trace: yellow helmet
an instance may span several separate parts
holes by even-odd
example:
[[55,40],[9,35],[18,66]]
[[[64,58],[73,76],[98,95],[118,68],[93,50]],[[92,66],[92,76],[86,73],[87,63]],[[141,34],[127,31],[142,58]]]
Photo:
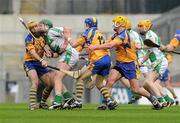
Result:
[[118,26],[125,27],[126,27],[127,22],[127,18],[124,16],[116,16],[115,18],[114,16],[113,22],[115,27],[120,27]]
[[138,26],[139,26],[143,27],[145,31],[149,30],[152,26],[153,25],[151,20],[147,19],[139,21]]
[[39,22],[34,20],[33,21],[29,21],[27,24],[27,27],[30,29],[39,24]]
[[132,28],[132,24],[131,21],[127,20],[126,30],[127,29],[131,29]]

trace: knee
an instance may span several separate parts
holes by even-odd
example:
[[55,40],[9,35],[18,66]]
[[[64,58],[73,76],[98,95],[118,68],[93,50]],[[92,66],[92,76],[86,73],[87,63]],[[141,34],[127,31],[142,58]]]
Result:
[[108,78],[107,81],[106,86],[108,87],[112,87],[115,82],[116,81],[112,78]]
[[167,85],[166,87],[168,90],[172,89],[172,87]]
[[144,84],[145,87],[150,86],[153,82],[149,79],[145,79]]
[[96,82],[95,84],[98,89],[102,88],[103,86],[104,85]]
[[39,84],[39,82],[33,81],[32,82],[31,88],[33,88],[37,89]]
[[138,93],[139,91],[139,87],[133,87],[131,88],[134,93]]

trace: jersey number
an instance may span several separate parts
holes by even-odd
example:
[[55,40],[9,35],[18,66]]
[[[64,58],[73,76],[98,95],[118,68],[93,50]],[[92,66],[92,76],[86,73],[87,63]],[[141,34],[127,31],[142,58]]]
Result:
[[104,41],[103,36],[98,36],[99,44],[104,44],[105,43],[105,39]]

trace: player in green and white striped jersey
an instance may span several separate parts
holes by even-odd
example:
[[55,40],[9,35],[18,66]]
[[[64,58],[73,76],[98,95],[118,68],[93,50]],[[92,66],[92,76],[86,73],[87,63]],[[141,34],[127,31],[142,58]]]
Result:
[[[136,47],[136,51],[137,57],[137,59],[138,57],[137,62],[138,63],[137,66],[136,70],[140,72],[136,72],[139,74],[138,76],[139,76],[138,78],[140,79],[140,73],[141,74],[145,77],[149,70],[148,67],[152,66],[151,65],[151,63],[149,59],[148,60],[144,62],[142,66],[138,66],[139,63],[140,64],[142,62],[143,58],[146,54],[147,53],[146,49],[143,49],[144,45],[143,41],[142,39],[136,31],[132,30],[132,24],[128,19],[127,24],[127,26],[126,27],[129,33],[131,38],[132,38],[134,42]],[[139,99],[141,98],[141,96],[133,93],[133,95],[130,101],[129,100],[129,104],[131,104],[135,102]]]
[[[168,67],[168,62],[164,54],[160,49],[156,48],[152,47],[154,48],[149,48],[147,49],[147,53],[144,57],[141,63],[139,64],[142,65],[148,58],[151,62],[153,67],[151,71],[149,72],[148,73],[145,79],[144,86],[145,88],[150,89],[149,92],[153,92],[156,97],[158,98],[159,102],[163,105],[165,105],[166,101],[170,101],[170,98],[161,91],[162,90],[163,90],[161,85],[159,83],[155,82],[157,79],[161,79],[163,76]],[[157,36],[158,35],[151,30],[152,24],[153,23],[149,20],[141,20],[138,25],[138,29],[141,35],[142,39],[148,39],[159,45],[160,45],[160,38]]]
[[[50,48],[51,52],[52,50],[52,56],[50,57],[59,57],[59,62],[58,60],[57,66],[58,68],[66,70],[70,70],[79,60],[79,54],[69,43],[67,37],[66,39],[66,34],[68,34],[69,36],[70,29],[65,27],[52,27],[52,23],[50,20],[46,19],[40,21],[41,27],[40,31],[45,33],[43,33],[46,43]],[[66,88],[62,82],[62,81],[66,74],[62,72],[58,71],[56,71],[54,79],[55,87],[55,100],[52,106],[49,107],[49,109],[64,108],[70,104],[75,99],[73,99],[71,94]],[[62,96],[65,100],[65,105],[62,105]]]
[[[138,59],[138,63],[139,65],[142,61],[144,56],[146,55],[147,51],[148,50],[144,49],[144,44],[142,39],[138,33],[136,31],[132,30],[132,25],[130,21],[128,21],[127,24],[127,29],[131,37],[132,37],[136,47],[136,52]],[[148,67],[151,66],[151,63],[149,59],[145,61],[142,66],[139,66],[140,70],[140,72],[144,75],[142,76],[146,76],[146,75],[148,72]]]

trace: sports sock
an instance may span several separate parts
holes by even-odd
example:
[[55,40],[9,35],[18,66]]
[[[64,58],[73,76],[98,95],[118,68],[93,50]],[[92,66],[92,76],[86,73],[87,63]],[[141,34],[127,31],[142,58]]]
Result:
[[60,95],[55,95],[55,103],[61,104],[62,102],[62,96]]
[[163,96],[163,98],[164,98],[166,102],[173,101],[173,99],[172,99],[167,95]]
[[100,87],[102,88],[99,88],[100,93],[102,94],[104,98],[107,102],[111,100],[111,98],[109,94],[107,89],[104,87]]
[[51,87],[46,87],[43,91],[41,101],[41,103],[46,103],[47,99],[49,96],[53,88]]
[[162,97],[157,97],[158,101],[161,103],[162,103],[166,102],[164,98],[165,97],[160,96]]
[[76,100],[80,102],[82,102],[82,98],[84,90],[84,82],[77,82],[76,85]]
[[36,101],[37,89],[31,87],[30,89],[29,96],[30,105],[36,105]]
[[68,91],[63,93],[63,97],[65,100],[71,98],[72,98],[72,94]]

